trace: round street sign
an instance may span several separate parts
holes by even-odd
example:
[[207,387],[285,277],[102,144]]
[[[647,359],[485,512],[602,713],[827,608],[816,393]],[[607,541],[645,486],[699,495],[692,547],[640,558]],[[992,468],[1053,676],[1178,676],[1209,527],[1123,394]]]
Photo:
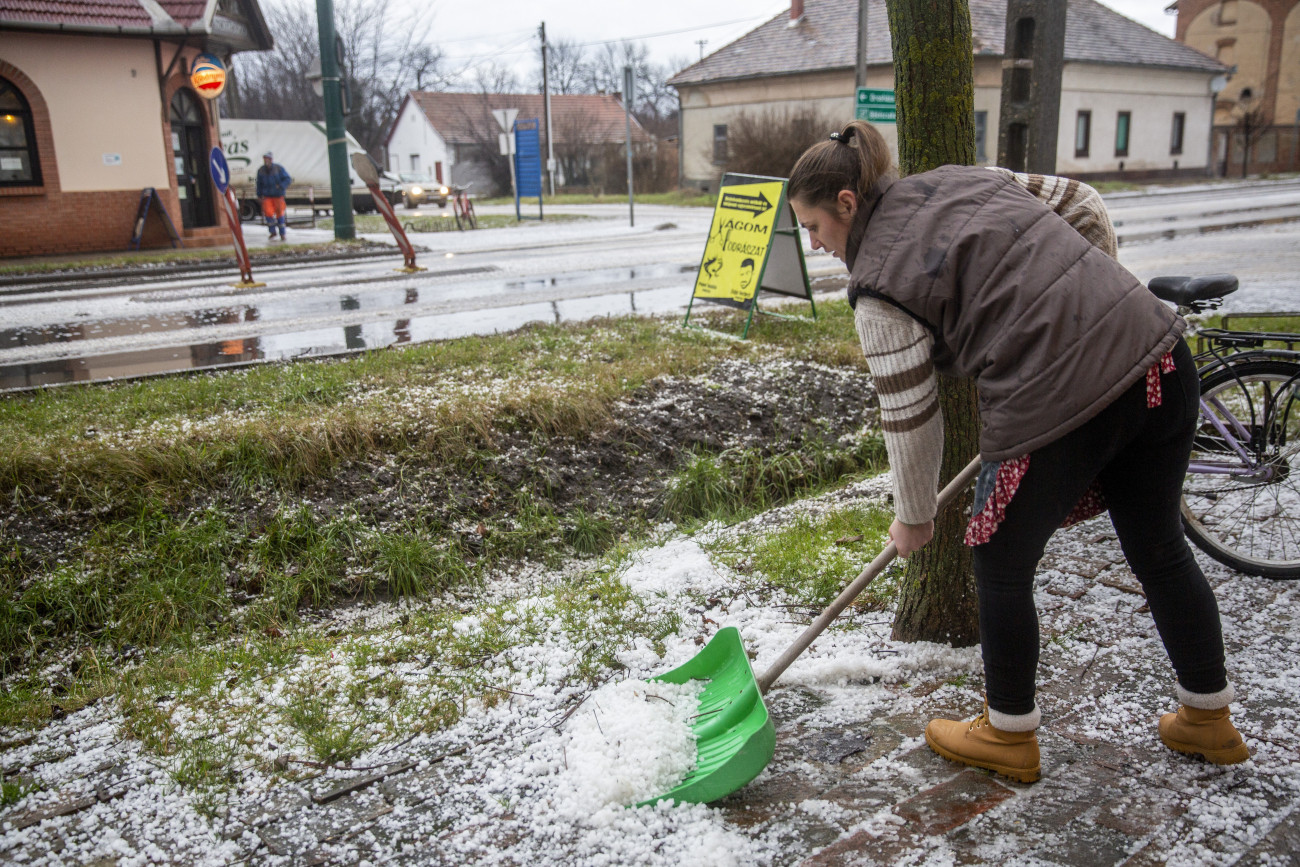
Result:
[[226,70],[221,60],[213,54],[207,53],[202,53],[195,58],[191,71],[190,81],[196,90],[204,97],[208,99],[214,99],[219,96],[224,89],[227,77]]
[[228,164],[221,147],[213,147],[210,156],[210,171],[214,181],[222,194],[226,193],[229,185],[230,175]]

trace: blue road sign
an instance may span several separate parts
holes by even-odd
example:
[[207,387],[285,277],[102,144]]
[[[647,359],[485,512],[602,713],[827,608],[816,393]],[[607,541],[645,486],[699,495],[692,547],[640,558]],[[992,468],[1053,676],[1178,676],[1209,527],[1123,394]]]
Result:
[[213,147],[210,156],[210,171],[214,181],[220,191],[224,195],[228,189],[230,177],[230,173],[224,153],[220,147]]
[[517,191],[519,197],[540,197],[542,193],[542,165],[540,152],[539,124],[537,119],[516,120],[515,127],[516,146],[515,161]]

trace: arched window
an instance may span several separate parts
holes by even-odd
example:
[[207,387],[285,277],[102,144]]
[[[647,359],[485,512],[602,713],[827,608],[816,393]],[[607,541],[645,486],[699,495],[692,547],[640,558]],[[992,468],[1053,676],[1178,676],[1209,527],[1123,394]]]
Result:
[[31,110],[26,99],[14,84],[0,77],[0,187],[11,186],[33,186],[41,184],[41,175]]

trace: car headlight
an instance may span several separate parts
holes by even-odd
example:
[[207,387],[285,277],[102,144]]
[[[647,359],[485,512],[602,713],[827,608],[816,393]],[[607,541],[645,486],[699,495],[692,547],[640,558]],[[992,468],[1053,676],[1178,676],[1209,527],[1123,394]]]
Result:
[[423,193],[423,189],[419,185],[411,187],[411,195],[419,195]]
[[450,192],[448,187],[442,186],[440,189],[440,195],[446,196]]

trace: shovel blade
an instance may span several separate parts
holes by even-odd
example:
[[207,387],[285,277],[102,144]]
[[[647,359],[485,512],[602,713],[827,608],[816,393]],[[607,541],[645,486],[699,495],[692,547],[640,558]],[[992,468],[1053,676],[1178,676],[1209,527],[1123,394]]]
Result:
[[701,680],[706,682],[692,727],[696,737],[697,758],[695,767],[682,782],[671,790],[637,805],[650,805],[666,799],[682,802],[709,803],[738,790],[757,776],[773,757],[776,734],[736,627],[727,627],[720,630],[700,652],[680,666],[651,679],[672,683]]

